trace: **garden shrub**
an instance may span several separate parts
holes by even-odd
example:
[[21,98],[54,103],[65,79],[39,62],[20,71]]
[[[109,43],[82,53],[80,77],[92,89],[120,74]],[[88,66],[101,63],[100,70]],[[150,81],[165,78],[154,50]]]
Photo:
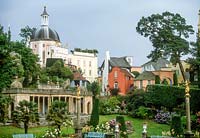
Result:
[[[158,85],[148,85],[147,88],[147,93],[148,101],[145,102],[150,103],[153,105],[158,109],[160,109],[162,106],[167,108],[171,113],[173,109],[176,108],[184,103],[185,103],[185,87],[171,86],[164,85],[160,85],[156,84]],[[191,113],[195,113],[199,111],[200,111],[200,99],[199,101],[200,93],[200,89],[195,88],[191,88],[190,91],[191,98],[190,101],[191,109]]]
[[94,104],[91,116],[90,121],[90,125],[94,126],[95,128],[99,123],[99,99],[97,98],[94,99]]
[[120,125],[119,126],[120,132],[120,136],[123,138],[128,138],[127,130],[124,118],[124,116],[116,116],[116,123],[117,121]]
[[111,98],[107,99],[108,98],[103,99],[103,97],[100,101],[100,114],[105,115],[114,114],[119,113],[120,107],[120,102],[116,96],[112,96]]
[[171,135],[174,137],[174,136],[178,137],[176,136],[181,137],[179,136],[183,134],[183,128],[181,120],[181,116],[176,114],[171,116],[173,117],[172,118],[170,128]]
[[152,115],[154,115],[152,109],[148,108],[149,107],[140,106],[136,111],[136,117],[144,119],[148,119],[146,118],[151,119],[155,116]]

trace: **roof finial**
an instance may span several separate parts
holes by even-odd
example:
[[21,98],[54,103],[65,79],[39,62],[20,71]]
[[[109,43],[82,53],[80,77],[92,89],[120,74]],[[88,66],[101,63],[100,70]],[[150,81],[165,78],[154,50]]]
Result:
[[44,10],[42,14],[41,15],[41,16],[46,15],[48,15],[49,16],[46,10],[46,6],[44,6]]

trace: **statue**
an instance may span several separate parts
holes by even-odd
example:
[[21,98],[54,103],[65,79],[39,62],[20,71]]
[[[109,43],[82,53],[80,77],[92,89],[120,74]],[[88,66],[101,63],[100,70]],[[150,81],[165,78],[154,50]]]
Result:
[[19,80],[18,76],[15,76],[15,78],[13,82],[11,84],[10,88],[22,88],[23,87],[21,82]]
[[189,95],[190,88],[189,85],[189,81],[186,80],[185,85],[185,94],[188,95]]
[[80,94],[80,87],[77,83],[77,95],[79,98]]

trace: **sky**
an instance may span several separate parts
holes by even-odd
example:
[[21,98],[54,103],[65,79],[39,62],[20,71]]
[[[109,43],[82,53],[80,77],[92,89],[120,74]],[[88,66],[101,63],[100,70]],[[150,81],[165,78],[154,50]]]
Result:
[[[197,30],[198,16],[198,12],[200,8],[200,0],[127,0],[0,0],[0,24],[4,27],[4,31],[8,31],[8,26],[10,26],[12,35],[12,40],[21,40],[19,35],[21,27],[22,28],[26,26],[40,28],[41,18],[40,16],[43,11],[44,6],[46,6],[49,17],[49,27],[57,31],[63,45],[67,45],[71,51],[75,48],[88,49],[96,49],[99,51],[98,58],[99,67],[105,56],[105,52],[109,50],[111,58],[112,57],[133,56],[133,66],[139,66],[150,60],[146,57],[152,49],[152,45],[148,38],[145,38],[136,32],[136,27],[138,22],[143,16],[146,17],[152,14],[161,14],[166,11],[179,14],[186,19],[186,23],[193,26],[196,33]],[[196,35],[194,34],[188,41],[196,41]]]

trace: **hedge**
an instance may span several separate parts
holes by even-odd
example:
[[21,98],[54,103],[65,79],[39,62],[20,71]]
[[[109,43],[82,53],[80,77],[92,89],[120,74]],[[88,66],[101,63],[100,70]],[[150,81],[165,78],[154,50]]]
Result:
[[[182,105],[185,103],[185,88],[183,87],[173,86],[165,85],[161,85],[158,84],[154,85],[148,85],[147,88],[147,102],[151,104],[159,109],[161,107],[165,107],[169,109],[170,112],[171,110],[172,112],[173,108],[177,108],[177,106]],[[195,88],[191,88],[190,91],[190,96],[191,94],[190,102],[191,110],[194,114],[195,113],[198,111],[200,111],[200,99],[199,101],[200,95],[200,89]]]

